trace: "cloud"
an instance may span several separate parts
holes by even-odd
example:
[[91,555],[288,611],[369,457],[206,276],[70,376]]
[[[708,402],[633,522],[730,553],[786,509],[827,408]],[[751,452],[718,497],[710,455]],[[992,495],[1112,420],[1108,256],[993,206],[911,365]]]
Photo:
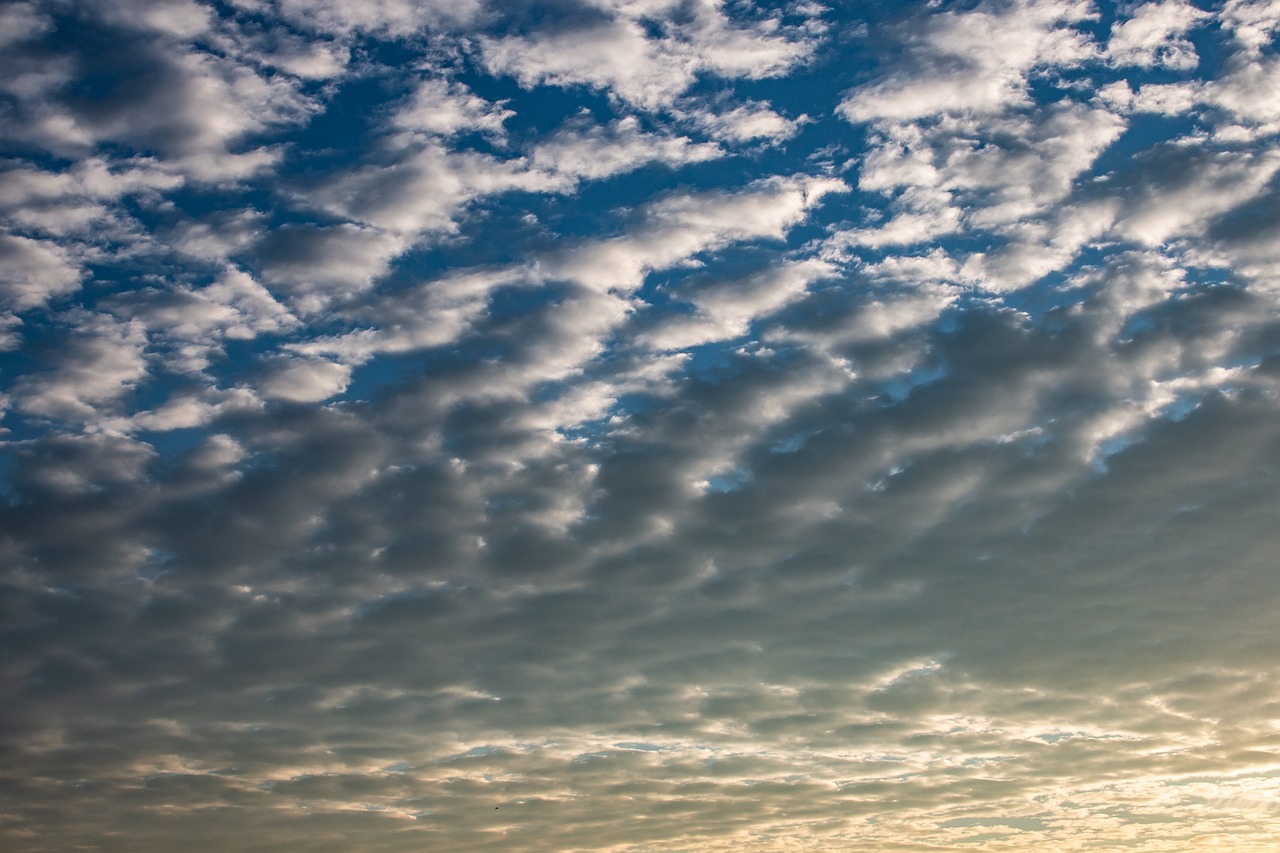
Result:
[[[592,86],[642,109],[651,110],[667,106],[687,90],[699,74],[707,73],[729,78],[756,79],[779,75],[806,57],[811,47],[802,33],[790,36],[772,21],[738,27],[730,23],[719,1],[700,0],[692,4],[660,3],[656,4],[596,3],[599,13],[572,25],[520,35],[482,38],[480,43],[485,64],[491,73],[513,75],[525,88],[540,84]],[[657,33],[651,35],[648,25],[656,24]]]
[[342,393],[350,382],[351,369],[347,366],[318,360],[282,359],[269,365],[257,382],[263,397],[300,403],[321,401]]
[[879,79],[848,94],[838,110],[848,121],[911,120],[934,114],[992,113],[1027,103],[1028,75],[1037,69],[1070,68],[1094,57],[1097,48],[1076,26],[1094,16],[1090,4],[1071,2],[1022,2],[1006,4],[982,4],[972,10],[936,13],[923,22],[922,31],[905,36],[908,59],[882,73]]
[[467,23],[481,13],[485,5],[477,0],[464,0],[457,2],[394,0],[372,0],[368,3],[351,0],[278,0],[268,3],[257,0],[234,0],[235,4],[252,11],[264,8],[277,7],[281,16],[291,23],[304,29],[342,36],[364,33],[403,37],[428,29]]
[[799,119],[789,119],[778,113],[764,102],[746,102],[727,111],[717,111],[713,108],[695,109],[690,111],[688,119],[717,139],[735,142],[745,142],[761,139],[766,139],[776,143],[793,137],[807,117],[802,115]]
[[1119,65],[1134,65],[1145,68],[1160,66],[1180,70],[1194,69],[1199,60],[1192,43],[1182,36],[1207,16],[1205,12],[1187,3],[1171,0],[1171,2],[1138,6],[1132,17],[1113,25],[1106,52],[1110,61]]
[[391,259],[407,248],[405,240],[377,229],[350,224],[330,226],[304,225],[280,228],[265,235],[256,248],[264,280],[284,291],[298,310],[305,313],[320,311],[336,300],[343,300],[370,288],[374,280],[385,272]]
[[49,369],[31,373],[21,378],[15,386],[15,395],[19,407],[32,415],[90,423],[102,412],[111,411],[148,372],[144,353],[146,341],[144,326],[136,321],[118,321],[106,315],[79,311],[66,318],[74,325],[74,331],[63,339],[63,346],[51,359]]
[[15,3],[7,6],[0,14],[0,20],[3,24],[0,29],[3,34],[3,46],[8,47],[28,41],[48,30],[51,23],[47,15],[42,13],[33,3]]
[[121,232],[133,227],[119,205],[123,199],[131,197],[144,203],[163,191],[175,189],[183,184],[183,178],[168,173],[151,160],[139,158],[113,163],[97,157],[90,157],[65,170],[57,172],[31,168],[13,168],[5,172],[6,186],[0,193],[0,209],[4,210],[8,221],[18,228],[58,236],[88,236],[92,229],[100,236],[106,230]]
[[[1108,110],[1063,103],[1044,109],[985,119],[950,118],[927,127],[916,124],[883,124],[871,139],[859,173],[858,188],[889,197],[891,218],[885,222],[839,231],[832,237],[828,248],[835,253],[857,246],[876,247],[918,243],[944,235],[990,229],[998,232],[1037,231],[1033,224],[1042,217],[1067,217],[1055,206],[1074,192],[1076,181],[1125,129],[1124,121]],[[1049,269],[1020,275],[1009,269],[1004,274],[1016,286],[1026,285]]]
[[723,152],[714,143],[696,143],[687,138],[645,132],[635,117],[626,117],[605,126],[580,125],[567,127],[536,146],[530,156],[534,167],[575,177],[597,179],[632,170],[653,162],[673,166],[710,160],[723,156]]
[[1106,93],[1118,107],[1143,112],[1174,116],[1196,112],[1217,112],[1234,119],[1233,123],[1215,122],[1214,137],[1219,143],[1234,144],[1267,137],[1276,132],[1280,116],[1265,95],[1274,88],[1280,65],[1273,61],[1244,60],[1236,64],[1230,72],[1208,82],[1151,83],[1143,85],[1135,92],[1124,84],[1114,84]]
[[1274,0],[1231,0],[1223,5],[1220,15],[1224,25],[1230,30],[1241,45],[1250,53],[1258,52],[1270,43],[1278,27]]
[[[266,146],[252,144],[239,151],[240,143],[252,134],[307,119],[315,107],[288,78],[267,77],[231,59],[181,46],[166,49],[162,42],[137,41],[120,55],[123,66],[106,78],[118,81],[104,96],[84,103],[67,96],[56,102],[66,129],[55,143],[71,152],[85,145],[116,143],[159,156],[167,165],[196,180],[215,181],[242,178],[268,166],[279,155]],[[104,61],[103,57],[85,57],[91,68]]]
[[1123,235],[1150,245],[1162,243],[1174,236],[1199,231],[1207,221],[1257,196],[1280,168],[1280,158],[1268,151],[1258,154],[1225,152],[1209,153],[1190,148],[1172,147],[1152,149],[1144,169],[1137,176],[1140,182],[1122,209],[1118,229]]
[[79,287],[82,275],[78,267],[57,244],[10,234],[0,234],[0,257],[3,261],[4,271],[0,276],[4,306],[11,309],[24,310],[44,305],[52,298],[73,291]]
[[458,83],[441,79],[422,81],[402,107],[396,111],[391,123],[395,127],[411,131],[443,135],[479,130],[500,135],[505,132],[503,124],[512,112],[477,96]]
[[484,195],[516,190],[548,190],[564,186],[554,178],[530,169],[520,160],[506,161],[470,152],[452,152],[434,143],[395,153],[391,162],[365,166],[341,176],[311,194],[309,200],[332,213],[383,229],[391,234],[408,236],[431,231],[448,231],[454,228],[454,218],[464,205]]
[[740,337],[747,334],[753,321],[776,311],[799,297],[812,282],[835,273],[836,267],[818,260],[810,259],[780,266],[754,275],[743,281],[708,283],[687,294],[687,299],[698,309],[695,315],[675,318],[641,336],[641,343],[658,349],[683,349],[711,342]]
[[689,261],[694,255],[739,241],[780,237],[826,194],[844,189],[837,180],[802,177],[771,180],[736,193],[674,195],[647,207],[635,228],[618,237],[591,241],[535,259],[528,267],[479,271],[446,277],[387,303],[380,331],[359,330],[341,338],[321,341],[299,347],[301,352],[341,354],[362,361],[377,352],[397,352],[452,342],[469,328],[471,319],[480,316],[496,288],[503,286],[531,286],[558,281],[571,281],[579,291],[561,305],[563,317],[553,320],[554,342],[538,342],[548,360],[571,366],[599,350],[597,335],[607,331],[630,311],[627,301],[609,292],[629,293],[637,288],[650,271],[670,268]]
[[221,355],[227,342],[251,340],[259,335],[283,332],[298,327],[299,321],[260,284],[241,270],[227,269],[213,282],[202,288],[177,287],[167,290],[145,289],[122,295],[111,301],[110,307],[117,316],[140,319],[148,329],[152,345],[166,344],[169,348],[164,361],[170,370],[193,372],[205,371],[214,357]]
[[593,289],[606,290],[610,288],[635,289],[647,271],[671,266],[698,252],[746,239],[779,238],[825,195],[846,190],[844,183],[835,179],[799,176],[766,180],[742,193],[678,194],[657,202],[648,208],[644,223],[625,239],[602,240],[546,260],[544,266],[550,276],[573,279]]

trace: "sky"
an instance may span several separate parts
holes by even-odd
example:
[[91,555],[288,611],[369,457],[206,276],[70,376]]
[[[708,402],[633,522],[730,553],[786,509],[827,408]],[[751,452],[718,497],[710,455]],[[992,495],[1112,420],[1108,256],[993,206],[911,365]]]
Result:
[[1079,0],[870,0],[8,0],[0,9],[0,847],[10,852],[607,853],[1275,850],[1280,829],[1280,0],[1114,3]]

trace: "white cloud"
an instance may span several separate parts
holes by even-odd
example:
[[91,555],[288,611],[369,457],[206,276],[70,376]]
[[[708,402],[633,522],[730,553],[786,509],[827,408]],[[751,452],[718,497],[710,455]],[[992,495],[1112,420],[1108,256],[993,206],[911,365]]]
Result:
[[400,237],[372,228],[345,224],[333,226],[285,226],[269,233],[257,246],[264,281],[284,291],[291,305],[304,314],[322,310],[336,301],[343,301],[369,289],[374,281],[386,271],[391,260],[407,248],[407,242]]
[[14,168],[4,173],[4,186],[0,190],[0,205],[9,221],[18,227],[59,236],[75,234],[85,235],[91,228],[100,229],[115,224],[126,217],[115,205],[126,197],[147,200],[164,191],[175,189],[183,184],[183,179],[162,169],[152,160],[137,158],[112,164],[96,156],[77,162],[68,169],[57,172],[32,168]]
[[1229,152],[1209,153],[1190,148],[1172,146],[1152,154],[1142,175],[1146,180],[1136,186],[1126,195],[1116,228],[1121,235],[1147,245],[1158,245],[1176,237],[1196,235],[1209,219],[1228,211],[1259,194],[1280,168],[1280,152]]
[[1184,34],[1198,25],[1209,14],[1182,0],[1166,0],[1161,3],[1146,3],[1137,7],[1132,16],[1113,25],[1106,52],[1107,57],[1113,64],[1121,66],[1132,65],[1145,68],[1164,67],[1179,70],[1187,70],[1195,68],[1199,60],[1194,47]]
[[626,117],[602,126],[572,123],[535,146],[529,158],[535,168],[575,177],[598,179],[629,171],[654,162],[675,167],[689,163],[702,162],[723,156],[723,152],[713,143],[695,143],[688,138],[644,132],[636,117]]
[[224,434],[215,434],[208,437],[202,446],[198,448],[189,463],[197,469],[212,470],[224,469],[234,465],[246,457],[247,453],[243,447],[234,437]]
[[1280,59],[1246,59],[1236,63],[1228,73],[1208,82],[1190,81],[1171,83],[1151,83],[1142,85],[1135,93],[1124,84],[1115,84],[1103,94],[1120,108],[1167,115],[1178,115],[1191,112],[1198,107],[1221,110],[1240,124],[1216,122],[1213,131],[1215,140],[1229,144],[1265,138],[1280,130],[1280,110],[1272,96],[1280,84]]
[[961,194],[969,223],[976,227],[990,227],[1026,221],[1052,209],[1073,190],[1074,182],[1125,130],[1125,122],[1110,111],[1063,104],[1033,115],[991,120],[980,126],[970,122],[942,123],[933,138],[935,160],[945,164],[941,170],[941,186]]
[[332,213],[380,228],[391,234],[407,238],[429,231],[447,232],[455,229],[454,218],[467,203],[484,196],[515,190],[553,190],[566,187],[562,180],[532,169],[522,160],[500,160],[480,153],[451,151],[436,143],[427,143],[394,154],[391,162],[361,167],[338,177],[309,195],[307,200]]
[[376,318],[380,328],[293,346],[299,353],[331,354],[361,362],[377,352],[397,352],[449,343],[464,333],[484,309],[493,290],[502,285],[534,286],[541,282],[570,281],[586,291],[562,304],[553,317],[549,341],[537,344],[545,364],[533,372],[543,380],[559,376],[595,355],[603,344],[598,340],[631,312],[627,299],[609,294],[612,290],[626,295],[640,286],[649,272],[687,263],[694,255],[739,241],[781,237],[828,193],[845,191],[845,184],[835,180],[802,176],[764,181],[737,193],[678,194],[647,206],[638,225],[617,238],[590,241],[534,259],[527,267],[480,270],[445,277],[387,302]]
[[26,374],[13,387],[18,408],[33,415],[91,424],[102,414],[111,412],[147,374],[145,351],[147,343],[145,328],[139,321],[120,321],[105,315],[78,310],[63,316],[63,322],[74,324],[74,329],[63,340],[63,346],[52,359],[52,370]]
[[280,15],[295,25],[309,30],[348,36],[357,33],[366,33],[393,36],[407,36],[436,27],[461,25],[473,19],[482,11],[484,4],[478,0],[264,0],[232,0],[236,5],[255,10],[269,6],[277,7]]
[[673,101],[692,83],[696,67],[693,57],[664,55],[661,44],[649,40],[640,24],[627,20],[614,20],[576,29],[527,37],[517,36],[482,40],[486,65],[491,72],[512,74],[524,87],[546,84],[562,86],[584,84],[603,89],[628,102],[652,109]]
[[845,229],[835,232],[827,242],[827,251],[833,257],[843,257],[847,248],[860,246],[876,248],[917,244],[962,230],[962,211],[954,204],[950,193],[942,189],[921,187],[910,187],[896,195],[891,204],[891,217],[888,221],[859,228]]
[[1224,25],[1249,52],[1258,53],[1272,42],[1275,35],[1280,29],[1280,4],[1275,0],[1230,0],[1222,5],[1219,16]]
[[497,135],[504,134],[503,124],[513,113],[502,106],[483,100],[458,82],[441,79],[429,79],[420,82],[414,92],[396,112],[391,121],[392,126],[400,129],[446,136],[466,131],[478,130]]
[[263,372],[257,379],[258,390],[264,398],[298,403],[317,402],[327,399],[345,391],[351,379],[351,370],[349,366],[321,360],[292,358],[280,358],[268,362]]
[[21,311],[45,305],[50,299],[76,290],[80,285],[82,274],[78,266],[57,243],[36,240],[16,235],[0,233],[0,305]]
[[311,355],[333,355],[347,363],[363,363],[379,353],[400,353],[446,345],[459,339],[469,330],[473,321],[483,316],[492,291],[504,285],[530,285],[529,273],[519,268],[460,272],[432,281],[405,294],[385,297],[377,303],[371,317],[379,325],[332,337],[316,337],[307,342],[288,344],[288,350]]
[[182,223],[171,238],[176,249],[195,258],[221,264],[225,263],[230,255],[243,249],[262,237],[264,229],[261,213],[251,210],[246,210],[222,212],[198,219]]
[[875,82],[849,91],[838,112],[852,122],[917,119],[936,114],[989,114],[1027,103],[1026,87],[1029,73],[1038,68],[1071,67],[1095,56],[1097,47],[1074,26],[1095,16],[1090,3],[1073,0],[1019,0],[1009,3],[984,3],[972,10],[936,13],[927,19],[921,32],[906,35],[907,59],[893,66]]
[[1227,110],[1240,120],[1253,124],[1267,124],[1263,132],[1274,133],[1280,125],[1280,105],[1276,104],[1274,96],[1280,89],[1280,59],[1273,57],[1266,60],[1243,63],[1222,77],[1203,86],[1199,99],[1204,102]]
[[1099,237],[1110,223],[1098,204],[1064,205],[1064,201],[1080,191],[1079,182],[1098,158],[1125,131],[1126,121],[1113,110],[1065,102],[988,116],[948,115],[929,122],[878,122],[859,172],[859,188],[887,196],[890,216],[886,221],[835,231],[825,249],[833,257],[845,257],[851,249],[914,244],[948,234],[995,233],[1008,240],[1007,246],[974,253],[965,273],[995,291],[1021,288],[1071,261],[1085,241]]
[[727,110],[717,110],[713,108],[692,109],[687,117],[696,125],[716,139],[735,142],[747,142],[759,139],[766,139],[776,143],[794,137],[800,124],[808,117],[802,116],[798,119],[788,119],[771,108],[767,103],[749,101]]
[[[485,65],[494,74],[510,74],[526,87],[542,84],[562,86],[585,85],[603,90],[629,104],[650,110],[671,105],[702,72],[729,78],[757,79],[782,73],[808,55],[812,45],[802,36],[791,36],[768,22],[745,26],[732,26],[718,0],[698,0],[689,4],[601,4],[602,18],[561,29],[495,38],[480,38]],[[656,24],[661,34],[650,35],[645,24]]]
[[649,206],[643,224],[624,238],[598,241],[544,260],[543,268],[549,277],[572,279],[594,290],[604,291],[614,288],[625,291],[639,288],[647,271],[671,267],[702,251],[744,239],[779,238],[826,195],[847,190],[840,180],[804,176],[766,180],[741,193],[678,194]]
[[772,314],[801,296],[813,282],[834,275],[837,268],[825,262],[811,259],[784,264],[738,281],[707,283],[682,295],[697,308],[697,313],[690,316],[677,316],[640,335],[638,340],[642,345],[661,350],[675,350],[738,337],[746,334],[752,322]]
[[98,425],[102,430],[115,433],[132,433],[140,430],[153,431],[165,431],[196,428],[210,423],[218,417],[231,412],[248,412],[260,409],[263,403],[251,392],[243,388],[234,390],[174,395],[156,409],[136,413],[126,418],[116,418],[103,421]]
[[248,64],[283,72],[306,81],[323,81],[340,79],[347,70],[351,59],[351,49],[344,39],[323,40],[309,39],[280,28],[261,32],[233,30],[225,36],[225,42],[219,42],[219,46],[230,45],[227,49]]
[[260,284],[247,274],[237,269],[227,269],[212,283],[200,289],[180,285],[167,289],[141,289],[107,300],[109,308],[120,317],[140,319],[145,325],[154,345],[168,347],[163,357],[168,370],[196,373],[205,371],[227,342],[250,340],[262,334],[280,333],[298,327],[299,321]]

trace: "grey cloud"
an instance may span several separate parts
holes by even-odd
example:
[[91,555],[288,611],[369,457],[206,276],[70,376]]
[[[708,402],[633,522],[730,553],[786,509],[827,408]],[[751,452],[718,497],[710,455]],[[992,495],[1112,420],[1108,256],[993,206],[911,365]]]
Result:
[[374,280],[386,272],[391,259],[405,249],[405,241],[377,229],[348,224],[328,226],[303,225],[282,227],[266,233],[255,248],[263,279],[282,290],[301,313],[317,312],[336,301],[340,303],[370,288]]
[[[242,177],[271,163],[277,155],[264,147],[250,145],[241,149],[240,142],[252,134],[304,119],[313,112],[313,104],[288,81],[263,76],[233,59],[193,49],[181,39],[194,35],[182,27],[161,37],[125,33],[93,17],[93,9],[80,11],[84,19],[66,24],[100,28],[102,37],[117,38],[116,50],[77,57],[81,74],[97,74],[108,91],[92,99],[63,88],[66,77],[49,85],[43,100],[30,100],[27,108],[35,117],[44,112],[45,134],[54,146],[69,154],[100,143],[124,143],[140,151],[159,155],[169,167],[198,180],[222,180]],[[184,12],[178,14],[166,4],[151,4],[159,29],[199,20]]]

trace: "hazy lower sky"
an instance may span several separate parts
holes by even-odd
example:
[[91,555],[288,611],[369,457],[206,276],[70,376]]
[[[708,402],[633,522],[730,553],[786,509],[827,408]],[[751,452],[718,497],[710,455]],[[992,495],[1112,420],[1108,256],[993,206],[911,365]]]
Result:
[[697,0],[9,0],[0,9],[0,841],[7,853],[423,853],[613,853],[1031,851],[1274,852],[1280,818],[1280,0],[816,2]]

